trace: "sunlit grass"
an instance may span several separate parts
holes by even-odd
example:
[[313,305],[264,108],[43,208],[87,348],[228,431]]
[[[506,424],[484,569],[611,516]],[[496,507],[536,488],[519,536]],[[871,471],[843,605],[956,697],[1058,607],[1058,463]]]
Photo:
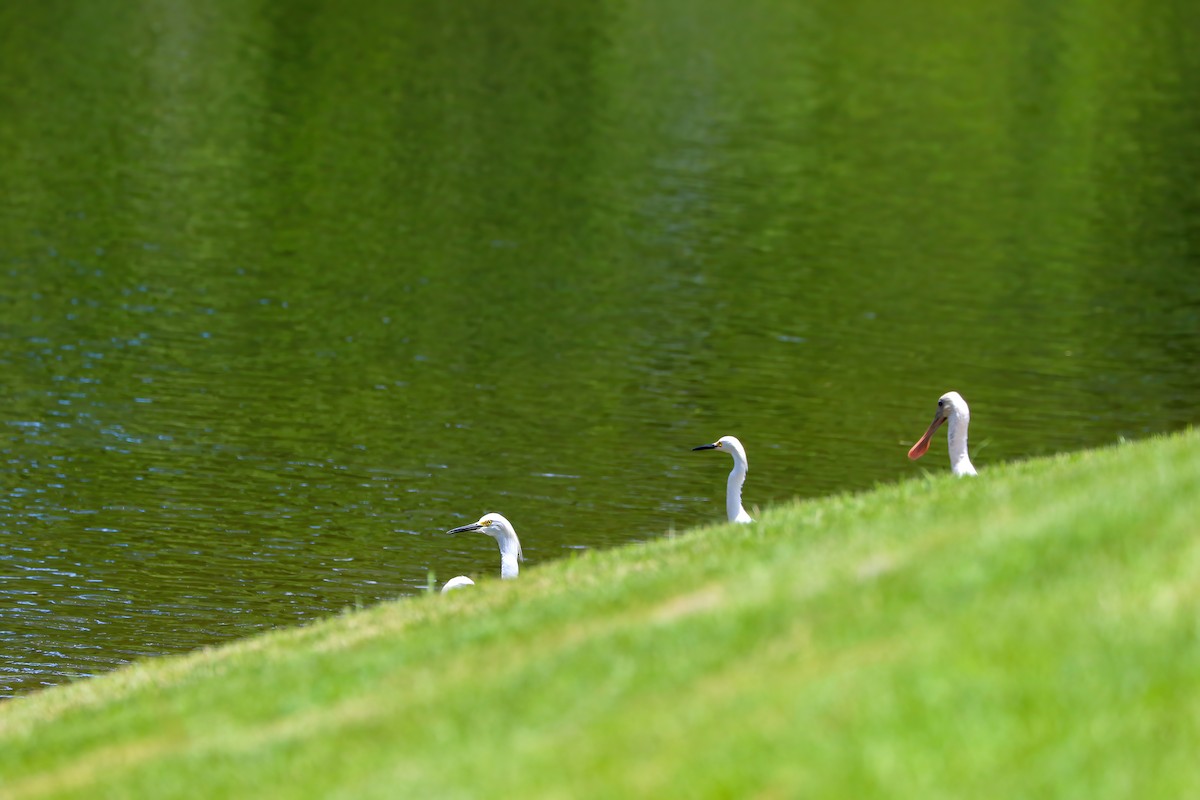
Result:
[[860,495],[834,497],[766,511],[756,526],[718,527],[530,569],[516,582],[487,581],[469,591],[396,602],[184,657],[160,659],[0,706],[0,797],[316,797],[489,796],[1184,797],[1200,793],[1200,527],[1200,436],[1190,433],[1117,448],[989,468],[973,481],[938,474]]

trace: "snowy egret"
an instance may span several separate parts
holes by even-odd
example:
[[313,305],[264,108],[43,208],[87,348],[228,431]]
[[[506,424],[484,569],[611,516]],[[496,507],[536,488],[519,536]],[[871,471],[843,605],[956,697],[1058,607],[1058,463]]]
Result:
[[934,419],[925,433],[909,450],[908,457],[913,461],[926,454],[935,431],[944,423],[948,423],[948,439],[949,455],[953,473],[958,476],[973,476],[977,474],[968,456],[968,429],[970,418],[969,406],[959,393],[950,390],[939,398]]
[[474,585],[474,581],[468,577],[460,575],[447,581],[442,588],[441,591],[443,593],[460,588]]
[[[477,522],[449,530],[449,535],[463,532],[480,531],[496,539],[501,553],[501,579],[517,578],[519,569],[519,561],[524,559],[520,543],[512,525],[504,516],[496,513],[488,513],[481,517]],[[458,576],[448,581],[441,590],[443,592],[469,585],[473,585],[473,581],[465,576]]]
[[749,523],[754,521],[741,504],[741,492],[748,469],[748,461],[744,447],[736,437],[730,436],[724,436],[713,443],[694,447],[693,451],[713,449],[718,449],[727,452],[733,457],[734,466],[728,477],[726,500],[727,514],[730,522]]

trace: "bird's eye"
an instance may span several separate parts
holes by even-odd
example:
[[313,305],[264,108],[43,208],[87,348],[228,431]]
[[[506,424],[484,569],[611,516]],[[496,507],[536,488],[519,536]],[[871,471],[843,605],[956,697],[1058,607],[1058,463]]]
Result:
[[945,406],[944,405],[944,400],[939,400],[938,402],[938,406],[941,407]]

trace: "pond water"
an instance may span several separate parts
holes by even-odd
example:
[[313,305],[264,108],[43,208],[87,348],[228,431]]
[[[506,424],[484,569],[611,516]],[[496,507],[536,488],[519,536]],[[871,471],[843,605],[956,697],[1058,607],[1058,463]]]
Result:
[[751,509],[947,470],[944,439],[917,465],[905,459],[943,391],[957,388],[972,405],[972,456],[984,475],[993,463],[1177,430],[1200,419],[1200,47],[1200,6],[1193,2],[893,3],[576,2],[143,2],[120,5],[71,1],[0,9],[0,450],[0,695],[12,695],[118,666],[425,590],[431,573],[493,578],[500,562],[492,539],[442,533],[492,510],[506,514],[520,532],[529,568],[583,549],[611,547],[722,519],[727,456],[690,449],[729,433],[745,442],[751,466],[744,499]]

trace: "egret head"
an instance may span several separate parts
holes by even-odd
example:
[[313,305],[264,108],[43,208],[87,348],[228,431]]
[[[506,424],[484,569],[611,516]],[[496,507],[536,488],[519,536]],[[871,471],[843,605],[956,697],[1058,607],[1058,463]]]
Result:
[[723,436],[714,443],[702,445],[693,448],[694,451],[699,450],[717,449],[729,453],[737,461],[748,466],[748,461],[744,447],[735,436]]
[[515,531],[512,525],[503,515],[496,513],[487,513],[476,522],[449,530],[447,533],[454,534],[462,532],[478,531],[498,539],[505,535],[514,535]]
[[[493,537],[497,542],[503,557],[515,559],[512,564],[512,576],[516,575],[516,560],[524,560],[523,553],[513,525],[502,515],[497,513],[487,513],[476,522],[449,530],[448,534],[454,534],[462,532],[477,531],[484,533]],[[502,577],[508,577],[502,571]]]

